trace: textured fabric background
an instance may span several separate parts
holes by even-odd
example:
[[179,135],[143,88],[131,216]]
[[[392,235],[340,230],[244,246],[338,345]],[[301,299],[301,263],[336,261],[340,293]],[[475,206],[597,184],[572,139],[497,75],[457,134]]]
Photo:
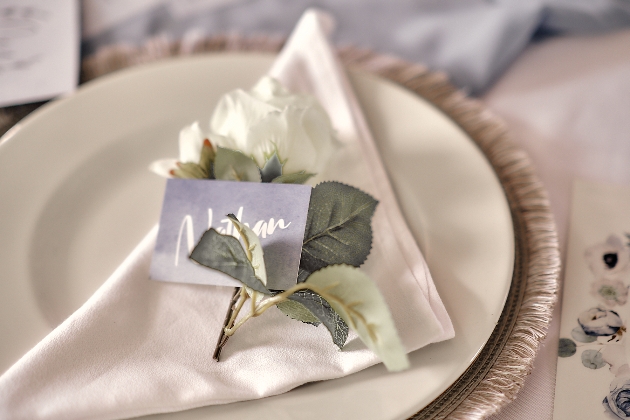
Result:
[[[198,5],[186,12],[174,0],[132,0],[140,4],[140,10],[108,29],[83,39],[83,54],[87,55],[108,44],[124,42],[138,43],[150,36],[163,35],[174,38],[235,32],[247,35],[265,33],[287,36],[305,9],[315,7],[328,11],[334,15],[338,23],[333,40],[338,44],[350,44],[366,47],[381,53],[391,53],[413,62],[422,62],[434,70],[445,70],[455,84],[474,94],[479,94],[488,88],[533,38],[553,34],[568,34],[600,32],[630,25],[630,2],[626,0],[352,0],[215,0],[197,1]],[[83,0],[84,21],[105,7],[97,1]]]

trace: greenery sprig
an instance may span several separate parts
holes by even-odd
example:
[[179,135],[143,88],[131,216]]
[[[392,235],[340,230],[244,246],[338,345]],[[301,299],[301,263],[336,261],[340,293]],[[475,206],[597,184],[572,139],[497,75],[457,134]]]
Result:
[[[215,353],[216,361],[228,339],[248,320],[261,315],[274,305],[291,318],[313,325],[323,324],[330,333],[334,344],[341,349],[347,341],[349,329],[353,329],[365,344],[380,357],[391,372],[406,369],[409,363],[385,300],[372,280],[359,269],[370,253],[372,244],[371,220],[378,203],[374,198],[354,187],[337,182],[323,182],[314,187],[311,194],[298,275],[296,284],[287,290],[269,290],[262,246],[256,234],[230,213],[228,217],[240,235],[241,241],[230,235],[224,235],[211,228],[205,232],[190,255],[192,260],[206,267],[223,272],[242,283],[243,287],[235,291]],[[175,177],[282,183],[304,183],[315,174],[302,172],[283,175],[283,164],[276,151],[260,169],[253,159],[238,151],[220,147],[215,150],[209,141],[205,139],[199,163],[177,164],[178,168],[170,173]],[[239,313],[250,299],[250,312],[239,318]]]
[[209,139],[204,139],[198,163],[186,162],[188,163],[177,162],[177,168],[170,171],[172,177],[184,179],[210,179],[253,182],[302,184],[315,175],[303,171],[290,174],[283,174],[283,165],[276,151],[268,157],[264,166],[260,169],[254,159],[237,150],[220,147],[214,148]]

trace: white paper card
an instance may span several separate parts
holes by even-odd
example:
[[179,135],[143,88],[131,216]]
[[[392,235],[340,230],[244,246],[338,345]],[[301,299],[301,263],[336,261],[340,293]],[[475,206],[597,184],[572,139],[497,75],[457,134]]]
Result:
[[79,14],[77,0],[0,0],[0,106],[8,106],[44,100],[73,91],[78,83],[79,57]]
[[579,181],[574,186],[566,267],[564,281],[559,353],[555,399],[554,419],[621,419],[630,418],[630,369],[628,364],[630,353],[630,341],[626,329],[630,316],[630,304],[628,300],[628,288],[630,284],[630,187],[603,185]]

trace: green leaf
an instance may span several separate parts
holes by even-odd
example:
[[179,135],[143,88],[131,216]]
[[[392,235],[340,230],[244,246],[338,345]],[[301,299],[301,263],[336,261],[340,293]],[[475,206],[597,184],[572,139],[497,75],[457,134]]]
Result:
[[314,325],[319,325],[320,323],[319,319],[312,314],[305,306],[300,303],[296,301],[290,300],[285,301],[281,302],[276,305],[283,313],[293,319],[298,320],[302,322]]
[[603,358],[602,353],[596,350],[588,349],[589,350],[584,350],[581,356],[581,360],[583,365],[588,368],[593,369],[599,369],[607,365]]
[[346,265],[333,265],[312,273],[305,283],[313,286],[314,291],[324,298],[346,323],[357,333],[364,343],[382,359],[388,370],[397,371],[409,368],[409,362],[386,303],[375,284],[363,273],[359,269]]
[[321,322],[326,326],[331,335],[333,341],[341,350],[347,339],[349,328],[345,321],[341,317],[331,306],[326,300],[316,293],[310,290],[301,290],[289,296],[289,300],[299,303]]
[[571,331],[571,335],[573,338],[575,340],[582,343],[589,343],[597,341],[597,337],[595,336],[588,335],[586,334],[581,326],[577,326]]
[[215,153],[214,149],[212,145],[208,139],[205,139],[201,151],[200,157],[199,166],[204,172],[206,174],[206,178],[213,178],[213,166],[215,157]]
[[265,286],[267,283],[267,277],[263,251],[262,246],[258,237],[250,228],[239,221],[234,214],[228,214],[227,216],[233,224],[243,239],[247,256],[250,261],[256,276]]
[[563,358],[573,356],[576,352],[577,348],[576,344],[573,340],[566,338],[560,338],[559,343],[558,352],[558,356]]
[[311,273],[301,268],[298,269],[297,283],[301,283],[307,280],[308,276],[310,276]]
[[199,163],[188,162],[184,163],[178,162],[177,167],[173,172],[173,176],[177,178],[188,179],[213,179],[213,162],[215,155],[214,150],[209,140],[206,139],[202,146]]
[[347,264],[357,267],[361,265],[370,253],[372,241],[371,219],[378,202],[369,195],[353,187],[336,182],[325,182],[317,185],[312,191],[307,219],[300,265],[303,269],[312,272],[329,265],[338,264]]
[[271,181],[273,183],[296,184],[303,184],[305,183],[316,174],[308,173],[301,171],[300,172],[278,176]]
[[282,175],[282,168],[283,166],[275,152],[267,161],[261,171],[261,175],[262,181],[266,183],[270,182],[274,179]]
[[238,151],[220,147],[218,147],[215,158],[213,167],[214,173],[214,177],[219,180],[247,181],[252,182],[261,182],[260,170],[254,161],[249,157]]
[[265,294],[271,294],[262,282],[255,276],[255,272],[241,244],[237,239],[230,235],[222,235],[212,228],[205,232],[199,242],[191,253],[190,258],[201,265],[220,271],[233,277],[252,289]]
[[177,168],[173,170],[173,175],[178,178],[185,179],[205,179],[209,176],[200,165],[193,163],[183,163],[177,162]]

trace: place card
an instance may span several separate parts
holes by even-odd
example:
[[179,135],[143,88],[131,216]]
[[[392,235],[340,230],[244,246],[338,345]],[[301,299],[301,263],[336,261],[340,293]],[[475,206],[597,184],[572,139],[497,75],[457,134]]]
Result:
[[150,279],[163,281],[241,287],[240,282],[223,273],[200,265],[189,259],[189,255],[205,231],[212,227],[220,233],[240,237],[226,215],[232,213],[242,222],[248,225],[259,237],[263,248],[268,280],[267,289],[285,290],[296,283],[311,192],[311,187],[307,185],[206,180],[168,179],[166,187],[157,240],[150,268]]

